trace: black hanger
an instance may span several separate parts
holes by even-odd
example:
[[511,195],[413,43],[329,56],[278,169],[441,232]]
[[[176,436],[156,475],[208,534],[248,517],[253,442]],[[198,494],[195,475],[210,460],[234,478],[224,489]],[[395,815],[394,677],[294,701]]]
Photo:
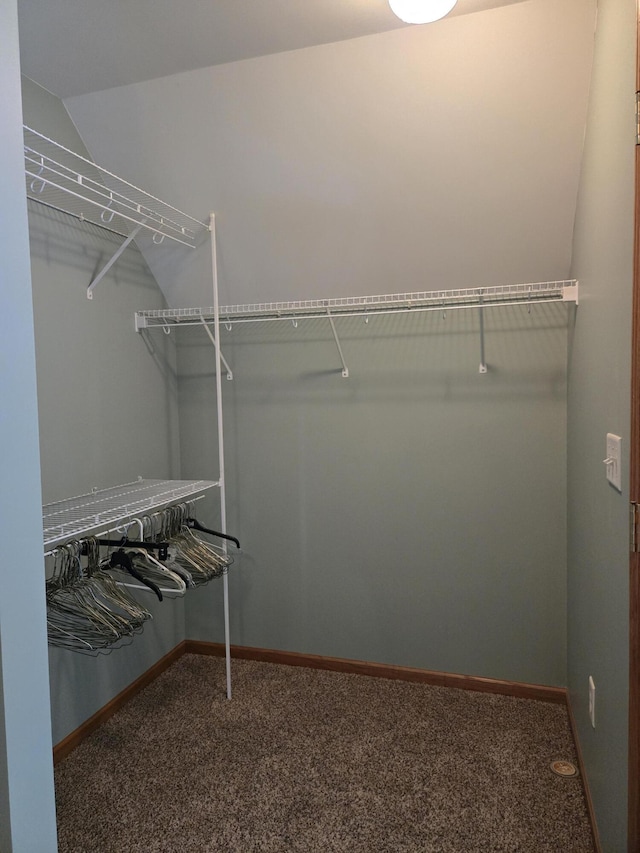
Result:
[[185,524],[191,529],[193,529],[221,538],[234,542],[237,548],[240,549],[240,542],[236,537],[209,529],[203,526],[194,518],[187,518]]
[[111,554],[110,561],[110,566],[115,567],[117,566],[123,568],[128,572],[136,579],[154,592],[160,601],[164,600],[162,594],[158,586],[153,582],[145,578],[134,568],[133,563],[129,555],[124,550],[120,549]]
[[[147,550],[158,550],[158,560],[166,560],[168,555],[168,543],[164,542],[156,543],[150,542],[134,541],[124,537],[118,540],[106,539],[97,539],[98,543],[103,546],[120,546],[121,548],[127,546]],[[87,547],[86,542],[83,542],[81,551],[82,555],[87,555]]]

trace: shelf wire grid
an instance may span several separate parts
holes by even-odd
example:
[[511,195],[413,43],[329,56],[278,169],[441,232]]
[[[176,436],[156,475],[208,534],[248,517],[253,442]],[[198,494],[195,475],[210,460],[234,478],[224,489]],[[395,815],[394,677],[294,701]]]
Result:
[[154,242],[159,243],[167,238],[190,247],[195,247],[198,237],[208,229],[208,225],[166,203],[107,170],[25,125],[23,125],[26,190],[29,199],[127,237],[135,228],[140,227],[152,232]]
[[[220,321],[230,325],[235,323],[346,316],[365,316],[369,314],[384,314],[485,307],[558,301],[577,302],[577,280],[562,280],[558,281],[407,293],[283,302],[222,306],[219,310]],[[136,312],[136,329],[155,326],[198,325],[214,319],[214,308],[180,308]]]
[[163,509],[173,504],[199,497],[206,491],[219,485],[218,481],[196,480],[171,480],[141,479],[134,482],[85,494],[75,497],[43,505],[43,527],[45,551],[49,551],[69,540],[107,533],[123,526],[143,514]]

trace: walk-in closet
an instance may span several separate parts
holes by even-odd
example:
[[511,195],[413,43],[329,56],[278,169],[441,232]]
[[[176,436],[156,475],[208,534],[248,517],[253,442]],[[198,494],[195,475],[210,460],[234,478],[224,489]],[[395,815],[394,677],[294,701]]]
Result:
[[[341,790],[344,768],[317,769],[335,742],[320,708],[306,735],[287,715],[303,718],[336,685],[330,708],[342,717],[350,755],[361,756],[344,698],[359,676],[380,676],[384,699],[362,693],[361,706],[392,708],[398,726],[374,721],[367,760],[386,743],[415,758],[426,743],[464,762],[434,722],[457,710],[471,750],[471,720],[487,713],[500,731],[521,731],[533,754],[546,748],[532,733],[538,706],[550,749],[544,768],[567,808],[585,808],[575,826],[606,853],[630,851],[629,808],[629,465],[633,295],[636,8],[632,0],[458,0],[450,14],[431,24],[406,25],[384,0],[182,3],[178,6],[135,0],[121,8],[78,0],[1,0],[0,13],[2,194],[0,198],[3,322],[0,346],[3,458],[1,529],[6,545],[0,613],[0,847],[11,853],[57,853],[54,766],[115,715],[123,713],[86,763],[109,767],[108,746],[126,735],[187,709],[179,692],[202,687],[202,738],[215,737],[211,714],[230,741],[212,763],[239,798],[247,785],[238,769],[258,739],[247,726],[262,719],[264,762],[245,770],[264,782],[279,765],[266,750],[285,731],[306,759],[287,764],[279,784],[293,772]],[[232,823],[211,837],[212,850],[256,850],[228,793]],[[350,816],[325,849],[371,849],[354,804]],[[407,850],[440,843],[433,826],[419,836],[420,797],[406,797]],[[307,812],[289,818],[311,845],[339,818],[312,819],[313,786]],[[409,696],[433,720],[432,743],[409,713]],[[415,681],[441,689],[446,713],[420,697]],[[550,773],[551,762],[577,766],[577,783]],[[444,792],[447,773],[434,763],[429,779]],[[449,688],[468,691],[470,705],[445,696]],[[377,801],[369,787],[360,804],[362,815]],[[179,737],[169,753],[180,766]],[[553,809],[531,795],[541,815]]]

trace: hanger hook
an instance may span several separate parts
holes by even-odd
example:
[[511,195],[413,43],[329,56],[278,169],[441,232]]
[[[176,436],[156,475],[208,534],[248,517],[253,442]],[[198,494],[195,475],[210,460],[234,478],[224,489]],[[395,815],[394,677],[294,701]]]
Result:
[[113,202],[113,193],[108,194],[110,197],[109,202],[106,207],[101,213],[101,220],[106,224],[110,223],[113,219],[115,214],[115,210],[110,209]]
[[[30,183],[30,190],[34,193],[38,193],[39,195],[43,191],[46,184],[46,180],[41,178],[34,178]],[[37,190],[36,187],[39,183],[39,187]]]
[[[154,243],[158,245],[162,243],[166,235],[160,231],[155,231],[152,238]],[[163,217],[160,217],[160,221],[158,227],[161,230],[164,226],[164,221]]]
[[[42,154],[40,157],[40,165],[36,175],[33,179],[30,184],[30,188],[32,192],[40,194],[43,190],[46,184],[46,180],[42,178],[38,182],[38,179],[42,174],[44,170],[45,166],[44,161],[44,157]],[[38,183],[40,184],[39,189],[35,189]]]

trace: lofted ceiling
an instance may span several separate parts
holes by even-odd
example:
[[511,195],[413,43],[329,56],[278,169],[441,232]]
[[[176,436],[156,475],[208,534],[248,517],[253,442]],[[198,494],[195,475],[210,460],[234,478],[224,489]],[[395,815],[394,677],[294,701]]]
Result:
[[[405,27],[390,10],[386,0],[200,0],[18,0],[22,70],[24,74],[60,98],[67,98],[225,63],[371,35]],[[463,15],[520,2],[524,0],[459,0],[450,16]]]
[[[572,239],[587,110],[596,0],[458,0],[456,14],[428,26],[404,26],[390,11],[387,0],[208,0],[19,0],[23,74],[58,97],[39,97],[31,126],[55,140],[64,118],[95,162],[204,222],[215,210],[221,300],[225,304],[407,292],[570,278]],[[211,305],[211,251],[206,240],[194,250],[157,245],[139,235],[135,240],[171,307]]]
[[[97,163],[203,221],[216,211],[220,292],[223,304],[333,297],[555,280],[569,277],[573,226],[583,144],[593,42],[595,0],[530,0],[445,19],[433,25],[397,27],[385,32],[193,70],[66,98],[63,103],[87,148]],[[211,258],[207,240],[195,252],[145,243],[136,239],[170,306],[211,305]],[[379,0],[378,12],[386,11],[386,0]]]

